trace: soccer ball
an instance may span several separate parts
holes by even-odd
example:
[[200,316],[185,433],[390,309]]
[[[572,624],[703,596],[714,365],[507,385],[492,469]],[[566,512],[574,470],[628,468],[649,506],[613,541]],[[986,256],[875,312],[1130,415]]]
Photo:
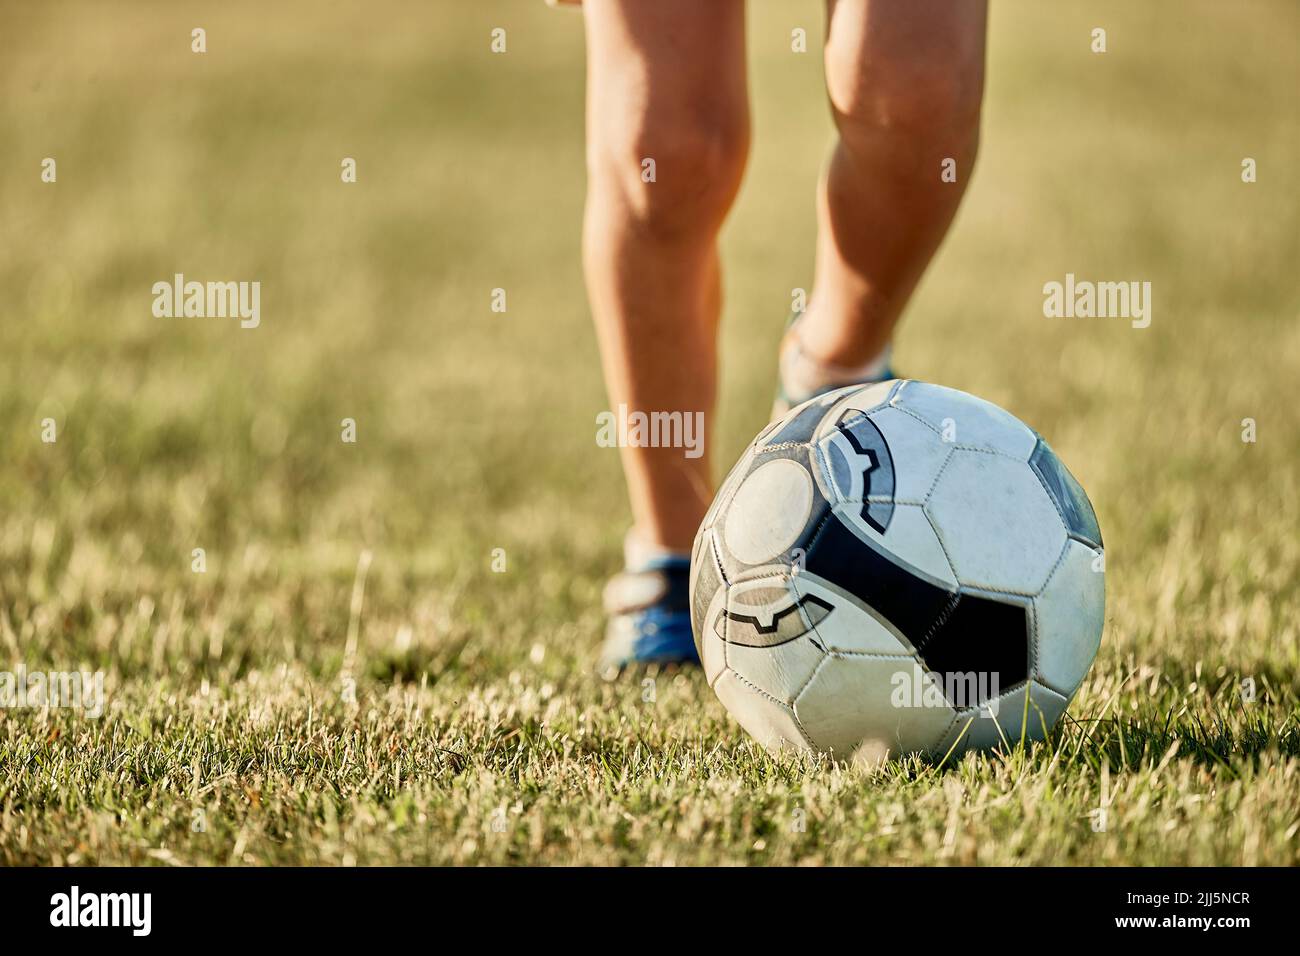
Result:
[[898,380],[834,391],[795,408],[760,433],[727,477],[700,528],[693,547],[690,598],[694,635],[708,681],[730,713],[761,743],[872,761],[913,753],[936,757],[1044,737],[1065,710],[1097,653],[1104,614],[1104,551],[1097,519],[1083,490],[1042,438],[1007,411],[967,393],[917,381]]

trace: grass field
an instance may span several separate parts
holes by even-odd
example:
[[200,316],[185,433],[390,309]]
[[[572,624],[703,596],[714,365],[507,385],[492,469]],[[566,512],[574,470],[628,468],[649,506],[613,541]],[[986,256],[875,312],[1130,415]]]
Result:
[[[955,228],[914,302],[897,347],[906,373],[972,391],[1007,407],[1047,436],[1090,492],[1107,539],[1108,609],[1101,654],[1053,742],[939,768],[910,762],[872,771],[764,753],[734,725],[697,672],[607,683],[594,678],[602,582],[616,567],[627,514],[615,452],[595,446],[595,415],[605,407],[577,258],[583,185],[581,18],[534,2],[0,3],[0,670],[103,670],[108,704],[98,720],[67,710],[0,710],[0,864],[767,863],[1295,864],[1300,861],[1300,367],[1299,8],[1289,0],[995,1],[981,163]],[[790,53],[790,29],[821,33],[821,5],[754,0],[749,21],[756,149],[727,235],[724,397],[712,443],[721,470],[766,421],[775,345],[794,289],[810,282],[814,181],[831,137],[817,53]],[[262,323],[153,317],[151,285],[174,275],[262,282]],[[1042,317],[1042,285],[1065,276],[1152,282],[1153,323]],[[340,183],[341,158],[357,159],[358,183]],[[1108,53],[1089,52],[1094,26],[1107,28]],[[193,27],[207,28],[207,53],[189,52]],[[489,52],[495,26],[507,28],[507,54]],[[1242,183],[1242,158],[1257,160],[1258,182]],[[40,181],[44,157],[57,160],[57,183]],[[490,311],[492,289],[507,290],[507,312]],[[342,419],[356,420],[357,442],[341,441]]]

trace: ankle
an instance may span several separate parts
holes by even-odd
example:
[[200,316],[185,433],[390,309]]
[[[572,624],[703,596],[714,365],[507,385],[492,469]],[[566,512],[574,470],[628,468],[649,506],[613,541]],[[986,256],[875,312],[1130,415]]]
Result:
[[888,343],[865,361],[856,361],[851,357],[846,361],[837,361],[839,356],[828,357],[809,347],[802,333],[803,317],[791,325],[781,343],[779,353],[779,373],[783,389],[788,397],[796,403],[826,388],[879,380],[887,374],[890,358],[891,348]]
[[625,567],[629,570],[637,570],[659,568],[685,560],[689,563],[691,550],[670,547],[656,541],[650,536],[633,527],[627,533],[624,540],[624,553]]

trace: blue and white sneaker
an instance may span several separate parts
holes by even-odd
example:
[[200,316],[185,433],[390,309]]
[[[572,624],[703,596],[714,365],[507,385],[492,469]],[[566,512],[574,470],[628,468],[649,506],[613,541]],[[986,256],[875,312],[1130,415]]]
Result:
[[666,554],[630,566],[610,580],[604,591],[604,605],[609,616],[605,640],[600,657],[599,670],[603,676],[614,677],[626,667],[641,664],[670,665],[690,665],[700,663],[692,631],[689,601],[690,556]]

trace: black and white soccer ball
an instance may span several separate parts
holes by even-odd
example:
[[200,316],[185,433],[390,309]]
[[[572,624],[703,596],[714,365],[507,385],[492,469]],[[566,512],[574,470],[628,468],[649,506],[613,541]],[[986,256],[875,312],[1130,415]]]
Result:
[[873,761],[914,752],[937,756],[1043,738],[1062,715],[1097,654],[1104,616],[1104,552],[1098,521],[1084,491],[1041,437],[1007,411],[966,393],[916,381],[898,380],[838,390],[801,405],[763,430],[727,477],[700,528],[692,551],[691,604],[694,634],[709,684],[740,724],[762,743]]

